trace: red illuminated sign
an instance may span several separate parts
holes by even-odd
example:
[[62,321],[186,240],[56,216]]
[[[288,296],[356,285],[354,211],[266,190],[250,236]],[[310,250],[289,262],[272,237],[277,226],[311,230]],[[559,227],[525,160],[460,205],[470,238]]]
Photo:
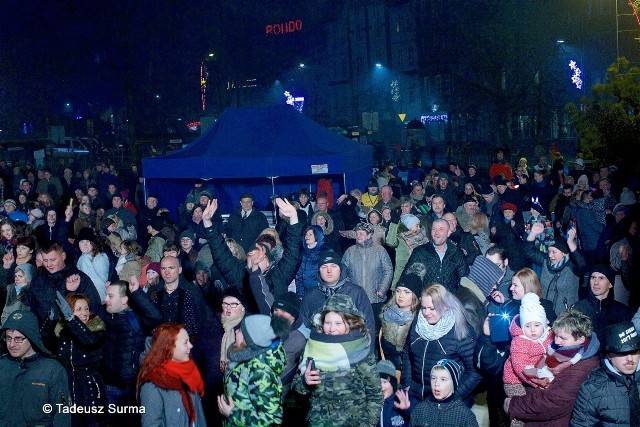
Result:
[[301,19],[298,19],[285,22],[272,24],[267,24],[265,28],[266,34],[267,36],[278,35],[282,35],[297,32],[302,30],[303,25]]

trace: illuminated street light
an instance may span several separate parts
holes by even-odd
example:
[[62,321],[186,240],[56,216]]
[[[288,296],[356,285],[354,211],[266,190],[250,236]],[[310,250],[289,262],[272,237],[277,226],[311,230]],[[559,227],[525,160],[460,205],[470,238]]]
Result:
[[376,63],[375,66],[377,68],[382,68],[382,64],[380,63]]
[[304,63],[300,63],[299,66],[299,68],[304,68],[305,66],[305,64]]

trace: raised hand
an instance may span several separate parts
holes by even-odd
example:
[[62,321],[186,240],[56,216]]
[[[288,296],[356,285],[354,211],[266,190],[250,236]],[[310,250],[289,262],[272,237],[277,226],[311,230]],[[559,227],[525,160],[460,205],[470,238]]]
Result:
[[218,203],[217,199],[213,199],[208,202],[208,203],[202,214],[203,225],[206,227],[210,227],[212,225],[212,221],[211,221],[218,207]]
[[408,393],[408,388],[404,389],[398,389],[395,394],[395,395],[398,400],[398,402],[394,402],[394,406],[399,409],[401,410],[405,410],[409,409],[411,405]]
[[66,278],[66,289],[71,292],[75,292],[78,288],[80,284],[80,277],[78,274],[74,274]]
[[140,288],[140,284],[138,279],[137,277],[132,275],[128,278],[129,288],[130,292],[132,293],[139,289]]

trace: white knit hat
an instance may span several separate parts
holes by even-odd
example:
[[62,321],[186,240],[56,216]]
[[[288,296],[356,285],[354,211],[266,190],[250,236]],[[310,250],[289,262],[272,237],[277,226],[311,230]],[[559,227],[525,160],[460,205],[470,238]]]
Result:
[[547,319],[545,311],[541,304],[538,296],[534,293],[528,292],[523,297],[521,301],[520,314],[520,324],[523,329],[527,323],[534,322],[538,322],[547,327]]

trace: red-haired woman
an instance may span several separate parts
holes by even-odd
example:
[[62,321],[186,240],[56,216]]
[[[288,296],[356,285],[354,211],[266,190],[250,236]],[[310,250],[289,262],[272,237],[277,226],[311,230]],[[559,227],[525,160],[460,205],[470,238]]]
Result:
[[154,333],[152,345],[142,364],[138,378],[138,387],[140,395],[140,404],[145,407],[145,412],[142,416],[142,426],[182,426],[189,427],[207,426],[200,398],[204,395],[204,385],[201,375],[193,361],[190,357],[190,353],[193,346],[190,342],[188,333],[181,324],[173,323],[166,323],[159,326]]

